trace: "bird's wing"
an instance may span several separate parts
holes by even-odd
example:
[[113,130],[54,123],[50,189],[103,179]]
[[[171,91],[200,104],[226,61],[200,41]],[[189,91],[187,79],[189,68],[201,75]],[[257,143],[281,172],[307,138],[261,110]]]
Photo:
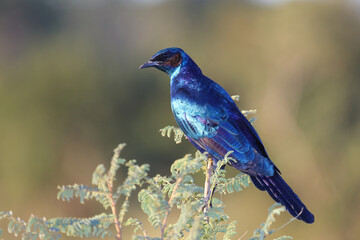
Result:
[[249,141],[254,149],[260,154],[265,157],[269,158],[264,146],[257,132],[252,125],[247,119],[241,112],[234,101],[231,97],[221,86],[214,82],[213,90],[217,92],[219,97],[223,99],[222,105],[226,106],[228,110],[228,114],[234,124],[237,128],[237,130],[243,133],[248,141]]
[[172,101],[172,106],[176,121],[180,127],[189,138],[192,143],[199,148],[208,152],[217,160],[221,159],[230,151],[234,151],[230,156],[237,161],[230,164],[242,171],[246,171],[250,173],[260,173],[264,175],[269,175],[273,174],[273,164],[269,159],[260,152],[262,144],[256,132],[240,112],[234,112],[231,107],[234,102],[230,103],[224,103],[228,100],[218,96],[215,101],[205,101],[202,103],[193,99],[186,93],[186,98],[180,92]]
[[240,131],[244,133],[246,137],[253,147],[259,153],[263,156],[269,158],[269,157],[261,140],[258,134],[252,125],[242,113],[237,109],[238,111],[235,113],[236,117],[236,124]]

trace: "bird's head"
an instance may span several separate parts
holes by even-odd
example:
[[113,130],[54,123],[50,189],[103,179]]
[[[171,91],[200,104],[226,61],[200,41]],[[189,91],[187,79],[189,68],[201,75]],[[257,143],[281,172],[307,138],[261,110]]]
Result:
[[174,72],[180,68],[182,64],[184,59],[183,58],[188,56],[186,54],[182,49],[178,48],[168,48],[161,50],[151,57],[150,60],[145,63],[138,68],[141,69],[150,67],[154,67],[166,73],[171,76]]

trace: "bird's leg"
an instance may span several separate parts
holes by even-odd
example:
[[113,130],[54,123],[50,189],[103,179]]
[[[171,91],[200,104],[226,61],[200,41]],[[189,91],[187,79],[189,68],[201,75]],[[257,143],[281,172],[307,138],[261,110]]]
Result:
[[208,206],[211,207],[212,207],[212,199],[216,189],[217,185],[217,182],[215,185],[211,190],[209,194],[210,198],[209,196]]
[[211,205],[211,198],[213,194],[213,189],[211,189],[211,183],[210,179],[214,169],[214,163],[212,158],[209,158],[206,172],[206,177],[204,189],[204,206],[203,210],[204,214],[208,210],[210,203]]
[[[215,183],[214,187],[211,189],[209,203],[208,205],[211,207],[212,207],[212,199],[214,194],[217,187],[217,183]],[[222,164],[224,165],[221,165],[220,170],[221,168],[221,170],[225,168],[226,164]]]

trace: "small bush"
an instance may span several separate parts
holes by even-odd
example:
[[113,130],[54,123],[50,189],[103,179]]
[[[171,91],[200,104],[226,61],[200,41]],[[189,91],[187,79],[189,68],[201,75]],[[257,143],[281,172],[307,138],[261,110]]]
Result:
[[[245,188],[249,187],[250,179],[248,175],[241,173],[231,178],[225,178],[226,171],[220,167],[227,163],[229,154],[212,169],[208,162],[207,153],[196,152],[194,156],[188,154],[174,162],[171,167],[169,176],[156,175],[152,178],[148,176],[149,164],[137,165],[135,160],[125,160],[119,156],[126,144],[121,144],[115,149],[108,171],[103,164],[98,165],[93,173],[91,186],[80,184],[58,186],[59,191],[56,198],[69,202],[77,197],[82,204],[93,198],[104,207],[104,212],[87,218],[40,218],[32,215],[27,222],[15,217],[11,211],[0,211],[0,218],[8,221],[8,232],[25,239],[44,239],[48,240],[59,239],[64,235],[71,237],[90,237],[113,238],[119,240],[124,238],[122,232],[124,227],[134,227],[133,239],[144,240],[153,240],[160,239],[175,240],[218,239],[229,240],[238,235],[236,231],[236,221],[231,221],[229,217],[225,212],[225,208],[222,201],[214,197],[210,199],[214,190],[220,194],[228,194],[241,191]],[[129,198],[136,188],[140,188],[138,195],[138,200],[144,213],[148,216],[148,220],[153,228],[158,229],[159,233],[157,237],[149,236],[141,221],[137,219],[125,216],[130,206]],[[280,229],[271,229],[271,225],[275,220],[275,215],[278,215],[286,209],[278,204],[274,204],[269,210],[267,220],[255,230],[251,240],[261,240]],[[161,135],[171,137],[173,132],[175,143],[180,143],[184,135],[180,129],[172,126],[168,126],[160,130]],[[195,184],[193,176],[198,173],[203,173],[208,177],[205,186],[208,192],[204,194],[204,187]],[[116,174],[119,168],[127,168],[127,175],[122,184],[115,188]],[[175,223],[168,223],[168,216],[175,207],[180,210]],[[275,240],[293,239],[288,236],[283,236]],[[243,114],[251,114],[255,111],[247,111]],[[293,218],[283,226],[294,220]],[[241,239],[245,236],[239,237],[235,239]]]

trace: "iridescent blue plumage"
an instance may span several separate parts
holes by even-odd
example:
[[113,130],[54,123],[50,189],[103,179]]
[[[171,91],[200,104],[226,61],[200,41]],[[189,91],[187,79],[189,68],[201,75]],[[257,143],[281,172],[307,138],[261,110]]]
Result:
[[171,80],[170,85],[171,106],[176,122],[194,146],[202,152],[208,152],[213,158],[215,162],[220,160],[230,151],[234,152],[230,155],[235,161],[229,164],[242,172],[249,174],[255,186],[263,191],[267,191],[274,200],[284,205],[289,212],[295,217],[308,223],[314,222],[314,217],[308,210],[298,197],[280,176],[280,172],[270,159],[257,133],[253,127],[243,115],[229,95],[222,87],[210,79],[203,75],[201,70],[189,56],[182,50],[178,48],[169,48],[159,51],[146,63],[139,68],[154,67],[168,74]]

